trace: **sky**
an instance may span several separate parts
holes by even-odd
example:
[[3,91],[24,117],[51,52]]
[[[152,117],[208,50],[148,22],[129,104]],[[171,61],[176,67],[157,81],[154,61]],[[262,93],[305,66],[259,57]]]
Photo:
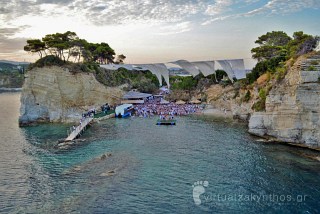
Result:
[[320,35],[320,0],[124,0],[1,0],[0,7],[0,59],[34,62],[39,56],[22,51],[27,39],[40,39],[47,34],[59,32],[74,31],[79,37],[91,42],[106,42],[114,49],[117,54],[124,54],[127,58],[125,63],[155,63],[170,62],[181,59],[192,61],[244,58],[250,68],[251,56],[251,49],[256,46],[254,42],[258,37],[270,31],[284,31],[290,36],[296,31],[303,31],[308,34],[315,35]]

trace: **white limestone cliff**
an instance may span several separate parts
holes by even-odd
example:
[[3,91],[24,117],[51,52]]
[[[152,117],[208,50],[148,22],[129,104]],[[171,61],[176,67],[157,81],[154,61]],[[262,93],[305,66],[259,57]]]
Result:
[[[266,112],[254,112],[249,121],[249,133],[259,136],[282,142],[286,142],[314,148],[320,148],[320,86],[319,82],[320,74],[319,70],[310,71],[305,68],[310,67],[311,59],[307,59],[300,57],[288,72],[283,81],[276,86],[273,87],[266,99]],[[313,60],[320,61],[316,56]]]
[[51,67],[35,68],[27,73],[21,96],[21,105],[19,121],[20,125],[41,121],[48,122],[78,122],[81,117],[82,113],[93,107],[98,108],[104,103],[114,104],[118,101],[117,97],[121,97],[123,93],[122,89],[119,87],[106,87],[96,80],[93,74],[89,73],[77,73],[73,74],[68,71],[68,69],[56,66],[49,66]]

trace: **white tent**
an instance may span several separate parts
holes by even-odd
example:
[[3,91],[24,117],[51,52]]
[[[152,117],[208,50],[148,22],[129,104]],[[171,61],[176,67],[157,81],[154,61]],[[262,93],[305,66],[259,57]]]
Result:
[[109,70],[118,70],[120,68],[124,68],[128,70],[132,70],[133,68],[133,66],[129,64],[103,64],[105,65],[101,65],[99,66]]
[[182,100],[180,100],[175,103],[179,105],[185,104],[186,103]]
[[178,65],[182,68],[188,72],[193,76],[195,76],[199,74],[199,70],[192,64],[189,62],[185,60],[177,60],[179,61],[171,62],[172,63]]
[[235,59],[231,60],[227,60],[227,62],[231,65],[234,75],[236,79],[242,79],[246,78],[246,73],[244,64],[244,60],[242,59]]
[[204,76],[207,76],[211,74],[215,74],[215,62],[213,61],[199,61],[197,62],[191,62],[191,64],[192,64],[198,68]]
[[[137,64],[133,65],[129,64],[111,64],[99,65],[102,67],[111,70],[116,70],[120,68],[125,68],[128,70],[149,70],[152,74],[156,75],[156,76],[159,81],[161,87],[162,85],[162,76],[169,87],[170,87],[169,78],[169,71],[164,63],[157,63],[155,64]],[[179,60],[172,63],[178,65],[193,76],[197,75],[201,72],[205,77],[211,74],[215,74],[215,61],[205,61],[189,62],[185,60]],[[233,78],[241,79],[246,78],[246,72],[244,65],[244,59],[233,59],[231,60],[216,60],[221,65],[222,69],[226,72],[230,80],[233,82]]]
[[158,72],[163,76],[165,81],[167,84],[168,88],[170,88],[169,75],[169,71],[165,65],[166,64],[160,63],[155,64],[156,67]]
[[149,70],[152,74],[156,75],[157,78],[159,82],[160,86],[162,86],[162,78],[161,74],[158,70],[156,65],[154,64],[138,64],[134,65],[140,68],[143,68],[139,70]]
[[227,60],[217,60],[217,61],[221,66],[223,70],[227,73],[229,79],[233,82],[234,82],[233,79],[235,76],[233,72],[232,68],[230,64]]
[[320,42],[318,40],[316,48],[314,50],[316,51],[320,51]]
[[114,65],[116,64],[104,64],[99,66],[108,70],[117,70],[118,68]]
[[167,84],[169,88],[170,87],[169,78],[169,72],[165,64],[161,63],[157,63],[155,64],[137,64],[133,65],[140,68],[137,69],[142,70],[148,70],[156,76],[160,84],[161,87],[162,85],[162,76]]

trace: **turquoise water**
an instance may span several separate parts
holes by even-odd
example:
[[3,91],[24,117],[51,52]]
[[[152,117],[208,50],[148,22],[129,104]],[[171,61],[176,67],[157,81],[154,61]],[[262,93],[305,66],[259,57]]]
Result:
[[[19,93],[6,93],[0,95],[1,108],[0,113],[0,212],[5,213],[261,213],[319,213],[320,185],[320,162],[312,159],[307,156],[320,156],[320,154],[312,151],[282,145],[257,142],[253,137],[247,134],[245,125],[213,118],[197,116],[178,118],[176,126],[155,126],[156,118],[150,119],[139,118],[113,119],[93,125],[82,137],[83,141],[67,149],[58,149],[55,145],[59,139],[66,137],[67,126],[49,124],[19,129],[17,121],[19,113]],[[208,181],[209,187],[196,186],[206,191],[198,197],[202,204],[196,205],[193,198],[193,184],[198,181]],[[112,155],[101,161],[100,156],[108,153]]]

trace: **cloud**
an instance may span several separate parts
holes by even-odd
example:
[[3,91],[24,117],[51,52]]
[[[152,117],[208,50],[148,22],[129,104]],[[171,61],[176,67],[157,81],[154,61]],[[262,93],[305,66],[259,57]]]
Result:
[[[320,8],[320,0],[269,0],[265,5],[252,9],[252,7],[257,5],[258,0],[125,0],[61,0],[2,0],[0,8],[0,23],[2,27],[11,25],[17,19],[22,20],[26,17],[57,17],[62,16],[68,18],[68,17],[79,20],[84,24],[100,26],[133,24],[137,23],[152,24],[152,25],[161,23],[177,27],[177,30],[170,30],[162,33],[175,32],[186,32],[191,30],[190,23],[188,27],[184,26],[180,23],[186,23],[190,22],[205,25],[215,22],[233,18],[248,17],[263,14],[286,14],[295,12],[309,8]],[[241,8],[242,13],[237,12]]]
[[20,32],[20,28],[0,28],[0,37],[3,37],[1,38],[11,36],[18,32]]
[[[50,15],[50,14],[59,15],[59,13],[70,14],[70,16],[76,15],[84,17],[96,25],[114,25],[138,22],[180,22],[185,21],[190,17],[197,14],[204,15],[212,15],[222,12],[233,0],[216,0],[214,4],[211,0],[125,0],[110,0],[106,1],[100,0],[2,0],[2,3],[0,7],[1,14],[3,17],[3,21],[9,21],[24,16],[42,16],[43,14]],[[57,10],[52,10],[55,5]]]
[[208,5],[207,10],[206,8],[205,14],[210,16],[217,15],[223,12],[227,12],[225,11],[229,9],[227,8],[233,4],[233,1],[231,0],[217,0],[214,4],[210,5]]
[[41,13],[40,7],[37,6],[35,1],[29,0],[1,0],[1,4],[0,9],[1,12],[0,17],[0,24],[3,26],[10,25],[10,21],[22,16],[25,14],[31,14],[36,15]]
[[26,44],[26,38],[13,38],[11,37],[22,30],[21,28],[0,28],[0,47],[1,53],[10,53],[15,52],[19,50],[23,50],[23,46]]
[[250,16],[260,14],[288,14],[300,11],[308,8],[319,9],[320,7],[320,1],[316,0],[307,0],[303,1],[299,0],[271,0],[268,2],[263,6],[247,12],[248,13],[242,14],[245,16]]
[[199,13],[204,10],[206,4],[199,0],[194,1],[176,0],[128,0],[127,1],[117,0],[102,2],[98,0],[91,0],[87,1],[77,1],[72,6],[72,10],[82,13],[97,25],[119,24],[123,24],[135,22],[180,22],[193,15]]
[[158,35],[170,35],[177,34],[189,31],[191,30],[191,22],[183,22],[175,24],[165,26],[160,29],[160,32],[156,33]]
[[[269,0],[266,4],[258,8],[256,8],[247,12],[228,15],[222,16],[215,16],[212,18],[208,19],[201,24],[203,25],[207,25],[212,23],[213,22],[219,21],[232,18],[247,17],[249,17],[262,14],[265,15],[274,15],[281,14],[283,15],[297,12],[310,8],[315,9],[319,9],[320,7],[320,1],[318,0],[307,0],[303,1],[299,0]],[[257,1],[255,0],[246,0],[245,2],[249,4],[255,3]]]

